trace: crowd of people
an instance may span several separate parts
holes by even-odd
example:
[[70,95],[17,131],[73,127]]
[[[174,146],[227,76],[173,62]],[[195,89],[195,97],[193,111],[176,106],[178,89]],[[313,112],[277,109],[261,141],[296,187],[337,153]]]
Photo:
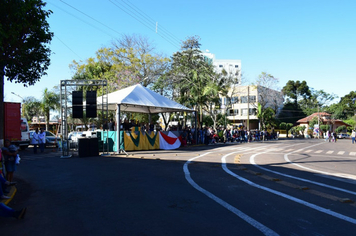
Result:
[[[18,162],[18,149],[15,145],[11,145],[9,138],[4,141],[4,146],[0,150],[0,185],[1,183],[0,190],[0,201],[5,200],[11,198],[6,195],[10,193],[9,187],[17,184],[13,180],[14,172],[16,171],[16,167]],[[13,217],[19,219],[23,219],[26,212],[26,208],[17,211],[0,202],[0,216],[5,217]]]
[[[182,128],[181,132],[182,142],[183,146],[196,143],[195,138],[196,133],[197,135],[197,144],[202,144],[209,145],[217,143],[236,142],[242,143],[243,142],[263,141],[272,140],[278,140],[279,132],[272,132],[256,130],[250,130],[235,128],[224,127],[220,127],[215,130],[211,127],[206,126],[201,129],[197,129],[193,126],[189,126]],[[178,131],[180,130],[174,127],[169,127],[168,130]]]

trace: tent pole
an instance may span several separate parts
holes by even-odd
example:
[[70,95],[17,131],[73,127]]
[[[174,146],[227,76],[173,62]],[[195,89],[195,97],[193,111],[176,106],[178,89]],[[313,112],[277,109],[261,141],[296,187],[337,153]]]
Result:
[[121,151],[120,148],[121,145],[120,140],[120,118],[121,120],[120,115],[120,104],[117,104],[116,115],[116,122],[117,138],[117,151],[119,155]]

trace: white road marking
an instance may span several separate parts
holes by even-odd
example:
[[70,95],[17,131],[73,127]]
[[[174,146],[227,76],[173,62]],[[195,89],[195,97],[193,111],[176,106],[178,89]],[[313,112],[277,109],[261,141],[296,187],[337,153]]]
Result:
[[356,152],[350,152],[350,154],[348,155],[356,156]]
[[266,191],[274,194],[278,196],[283,197],[290,200],[321,212],[332,216],[351,223],[356,224],[356,219],[346,216],[336,212],[330,210],[311,203],[305,201],[294,197],[275,190],[259,185],[240,176],[231,171],[227,168],[226,161],[226,157],[234,153],[230,153],[225,155],[222,157],[222,166],[223,170],[232,176],[252,186]]
[[335,151],[327,151],[326,154],[331,154]]
[[318,151],[313,152],[315,153],[322,153],[324,151],[322,150],[318,150]]
[[336,154],[341,155],[342,155],[346,152],[344,151],[340,151]]
[[309,153],[313,151],[314,150],[306,150],[305,153]]
[[[340,191],[355,195],[356,195],[356,192],[351,191],[337,187],[321,183],[298,177],[290,175],[275,171],[262,167],[255,163],[255,162],[254,158],[258,155],[262,154],[264,153],[258,153],[256,154],[255,154],[250,157],[250,163],[259,168],[268,172],[272,173],[286,177],[294,179],[301,181],[310,183],[324,187]],[[334,175],[329,173],[315,170],[308,168],[292,162],[286,157],[289,154],[285,154],[285,159],[287,158],[287,160],[286,161],[290,163],[298,166],[302,168],[318,172],[324,175]]]
[[186,180],[196,189],[210,198],[242,219],[266,235],[271,236],[279,235],[277,233],[260,223],[244,213],[216,196],[208,191],[204,189],[197,184],[195,182],[191,177],[189,172],[188,165],[194,160],[201,157],[211,153],[212,152],[208,152],[198,157],[192,158],[187,161],[184,165],[183,168],[185,175]]

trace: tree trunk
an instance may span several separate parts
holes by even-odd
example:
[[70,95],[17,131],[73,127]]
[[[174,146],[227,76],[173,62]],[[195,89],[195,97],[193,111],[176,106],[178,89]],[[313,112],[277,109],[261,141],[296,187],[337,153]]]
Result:
[[3,105],[4,99],[4,71],[5,67],[3,65],[0,70],[0,77],[1,81],[0,92],[1,99],[0,100],[0,115],[1,113],[0,122],[0,147],[3,147],[4,143],[4,108],[4,103]]
[[47,114],[45,115],[46,117],[46,130],[49,131],[49,124],[50,116],[50,112],[49,111],[45,113]]

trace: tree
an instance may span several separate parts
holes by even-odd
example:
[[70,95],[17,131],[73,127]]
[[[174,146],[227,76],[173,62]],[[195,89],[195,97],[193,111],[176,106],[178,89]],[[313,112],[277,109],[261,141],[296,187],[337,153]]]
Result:
[[[1,44],[0,49],[0,76],[1,82],[0,91],[1,95],[0,104],[0,110],[3,111],[4,85],[5,76],[9,82],[22,83],[25,87],[33,85],[40,80],[41,76],[46,75],[46,71],[50,63],[50,56],[51,52],[48,46],[54,34],[49,31],[49,25],[46,18],[53,12],[43,10],[46,4],[40,0],[0,0],[0,40]],[[0,143],[3,143],[3,132],[0,132]],[[3,127],[4,123],[3,119],[0,119],[0,127]]]
[[[158,53],[156,53],[152,43],[145,37],[134,35],[133,36],[125,35],[113,42],[111,47],[103,47],[96,52],[96,57],[87,59],[85,63],[73,61],[73,62],[70,66],[74,73],[73,79],[87,80],[106,79],[108,82],[108,91],[111,92],[139,83],[146,87],[150,85],[166,72],[169,64],[169,59]],[[98,94],[100,94],[100,87],[99,90]]]
[[329,102],[333,101],[337,96],[333,94],[328,93],[323,90],[316,90],[312,88],[311,89],[311,95],[309,99],[300,101],[299,104],[304,113],[308,116],[321,110],[325,110]]
[[200,50],[200,39],[197,35],[189,38],[182,43],[181,50],[175,53],[172,57],[172,65],[169,74],[173,80],[174,88],[172,92],[177,94],[177,99],[180,103],[189,107],[194,107],[199,113],[199,120],[201,125],[203,110],[210,111],[211,104],[218,104],[220,100],[219,97],[219,92],[222,88],[223,80],[215,74],[213,65],[204,60],[204,58]]
[[41,101],[40,101],[34,97],[30,96],[32,97],[25,97],[23,103],[23,116],[29,121],[31,121],[34,116],[39,116],[41,113]]
[[298,120],[303,118],[306,116],[302,109],[300,108],[299,104],[291,103],[292,102],[288,102],[286,103],[285,103],[281,111],[278,116],[278,119],[282,122],[295,124]]
[[283,87],[282,91],[287,98],[287,102],[290,101],[295,103],[296,105],[301,99],[306,100],[310,98],[311,96],[311,92],[308,85],[306,81],[301,81],[303,82],[289,80],[285,86]]
[[339,103],[337,103],[333,104],[326,108],[326,109],[329,113],[333,114],[335,119],[349,119],[354,116],[355,116],[356,112],[356,91],[351,91],[351,92],[340,99]]
[[282,123],[281,122],[279,126],[281,130],[282,129],[286,130],[286,132],[287,136],[286,136],[288,139],[288,132],[293,126],[293,124],[291,123],[287,123],[283,122]]
[[50,112],[52,110],[58,109],[57,108],[61,105],[59,104],[60,99],[58,94],[50,91],[46,88],[45,89],[43,92],[42,99],[40,106],[43,113],[45,117],[46,123],[46,130],[49,130]]

